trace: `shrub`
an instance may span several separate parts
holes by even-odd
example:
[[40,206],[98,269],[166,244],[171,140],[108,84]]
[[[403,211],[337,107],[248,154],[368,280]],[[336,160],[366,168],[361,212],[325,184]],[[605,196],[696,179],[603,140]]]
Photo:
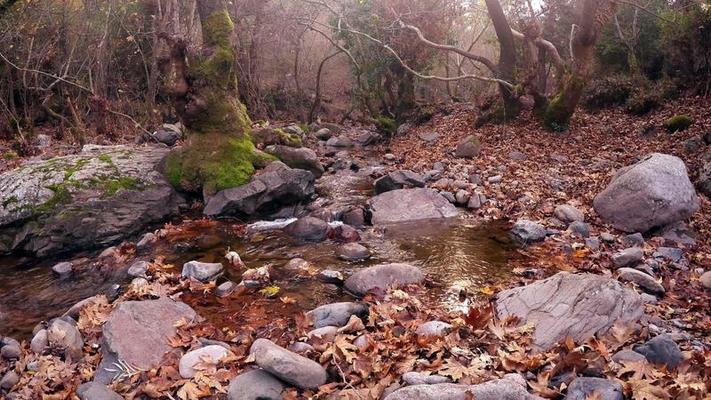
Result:
[[389,117],[383,116],[379,116],[376,120],[376,127],[384,134],[390,137],[394,135],[397,130],[398,125],[395,119]]
[[666,120],[664,124],[665,129],[669,132],[672,133],[685,130],[693,124],[693,119],[687,115],[681,114],[680,115],[676,115]]
[[615,76],[605,77],[594,81],[588,86],[583,100],[585,107],[589,110],[597,110],[608,107],[622,105],[627,101],[633,91],[634,86],[630,79],[622,76]]
[[627,101],[626,107],[628,112],[634,115],[644,115],[656,108],[661,104],[661,97],[657,94],[644,89],[641,89],[636,91]]

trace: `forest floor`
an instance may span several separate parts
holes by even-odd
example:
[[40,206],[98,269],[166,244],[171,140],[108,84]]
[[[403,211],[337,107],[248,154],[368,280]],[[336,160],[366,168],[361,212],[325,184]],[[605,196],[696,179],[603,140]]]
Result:
[[[379,151],[396,156],[389,169],[410,169],[424,174],[436,162],[444,162],[455,175],[481,177],[480,191],[491,201],[466,216],[471,219],[551,221],[555,205],[569,202],[585,213],[592,237],[611,232],[618,240],[602,243],[598,250],[591,250],[566,230],[542,243],[519,250],[522,256],[513,258],[515,278],[500,285],[483,287],[473,296],[469,314],[457,314],[432,303],[419,285],[364,297],[370,305],[370,314],[364,325],[350,324],[329,340],[311,342],[316,352],[310,356],[341,378],[314,391],[287,389],[283,398],[378,399],[398,385],[402,373],[415,371],[443,376],[460,383],[474,384],[501,377],[505,373],[522,373],[530,392],[546,398],[561,398],[576,372],[621,382],[627,397],[634,400],[675,399],[708,399],[711,392],[711,291],[700,285],[700,273],[711,270],[711,201],[700,195],[700,209],[688,223],[697,234],[696,244],[682,249],[689,264],[664,264],[658,271],[666,295],[645,305],[646,315],[637,327],[616,326],[606,335],[581,344],[567,340],[546,353],[533,351],[530,326],[496,318],[491,300],[501,290],[542,279],[561,271],[581,271],[612,276],[612,253],[623,248],[624,235],[603,223],[592,208],[593,197],[607,186],[616,169],[634,163],[648,153],[661,152],[683,158],[694,182],[703,163],[710,160],[711,146],[687,144],[711,131],[710,99],[685,98],[666,105],[646,116],[634,117],[616,109],[594,113],[578,112],[567,133],[547,133],[528,115],[510,124],[473,128],[475,115],[468,105],[448,106],[425,123],[378,146]],[[179,334],[171,344],[177,348],[189,348],[199,337],[228,342],[234,357],[217,364],[206,364],[194,379],[182,380],[174,364],[131,376],[112,387],[126,398],[159,397],[172,393],[183,400],[224,396],[228,381],[252,362],[248,354],[253,335],[268,337],[284,347],[306,336],[310,328],[302,316],[260,318],[261,326],[242,326],[234,330],[219,329],[207,322],[179,327]],[[23,394],[54,393],[50,398],[66,398],[81,382],[89,379],[99,359],[102,324],[113,307],[104,301],[89,305],[81,311],[79,326],[91,351],[82,363],[70,366],[57,357],[26,354],[20,363],[40,363],[39,371],[22,379]],[[640,362],[611,363],[612,354],[635,343],[642,343],[660,331],[675,332],[685,360],[673,371]],[[214,288],[208,285],[177,280],[170,269],[158,260],[150,266],[151,284],[125,292],[118,301],[151,298],[157,294],[191,292],[197,296]],[[414,332],[421,323],[434,320],[448,322],[455,328],[441,339],[421,339]],[[478,136],[483,151],[473,160],[456,159],[452,152],[458,142],[467,135]],[[675,114],[688,114],[695,123],[685,131],[669,134],[662,127],[664,121]],[[651,237],[642,247],[648,256],[664,244],[663,238]],[[0,171],[16,166],[19,160],[0,160]],[[166,226],[169,235],[182,235],[179,227]],[[435,141],[424,142],[422,135],[438,133]],[[366,331],[368,340],[358,345],[353,343]],[[275,306],[286,307],[290,299],[281,298]],[[494,175],[503,177],[499,183],[488,182]]]

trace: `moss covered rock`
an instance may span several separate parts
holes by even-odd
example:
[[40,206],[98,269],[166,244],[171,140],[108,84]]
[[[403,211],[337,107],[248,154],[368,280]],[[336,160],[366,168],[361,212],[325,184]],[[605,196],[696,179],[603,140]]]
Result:
[[679,114],[681,115],[676,115],[666,120],[664,124],[665,129],[669,132],[672,133],[679,131],[683,131],[690,127],[693,123],[693,119],[687,115]]

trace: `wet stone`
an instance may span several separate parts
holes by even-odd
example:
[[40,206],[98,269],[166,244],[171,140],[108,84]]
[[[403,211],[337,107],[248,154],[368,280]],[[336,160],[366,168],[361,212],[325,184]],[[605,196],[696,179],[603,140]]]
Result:
[[364,260],[370,257],[370,251],[364,246],[357,243],[351,242],[353,243],[347,243],[338,247],[336,251],[337,256],[341,259],[348,261],[357,261]]
[[183,264],[182,277],[185,278],[193,278],[202,282],[207,282],[213,280],[222,275],[224,268],[221,263],[208,263],[196,261],[191,261]]
[[666,335],[660,335],[641,345],[635,345],[633,348],[634,351],[643,355],[651,364],[658,365],[665,365],[669,370],[676,368],[683,359],[683,356],[678,346],[670,336],[665,334]]
[[315,328],[319,328],[330,325],[333,326],[341,327],[347,324],[351,316],[355,315],[362,318],[366,316],[368,312],[368,307],[362,303],[348,302],[327,304],[319,307],[306,313],[307,318],[311,319]]

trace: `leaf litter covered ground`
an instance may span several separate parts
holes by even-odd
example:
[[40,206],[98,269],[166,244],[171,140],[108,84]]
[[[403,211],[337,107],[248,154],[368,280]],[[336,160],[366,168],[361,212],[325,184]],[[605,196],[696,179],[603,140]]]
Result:
[[[685,250],[690,265],[685,270],[662,264],[661,275],[667,294],[656,304],[646,304],[647,315],[638,326],[614,326],[607,335],[577,344],[569,338],[547,353],[532,351],[532,326],[495,318],[491,296],[504,287],[484,287],[472,299],[468,314],[449,312],[431,299],[425,288],[418,285],[365,296],[371,310],[366,320],[353,319],[331,340],[310,340],[316,350],[308,357],[321,363],[331,373],[331,381],[316,391],[288,389],[284,398],[378,399],[399,385],[402,373],[416,371],[448,377],[459,383],[481,383],[514,372],[524,374],[529,391],[546,398],[563,398],[571,374],[606,377],[622,383],[627,397],[634,400],[675,399],[708,399],[711,392],[711,321],[709,292],[701,287],[697,268],[711,269],[709,200],[701,197],[701,209],[689,223],[700,234],[696,245]],[[659,151],[683,157],[694,180],[708,147],[686,152],[685,141],[711,130],[708,101],[688,98],[646,117],[632,117],[619,111],[577,115],[568,134],[543,132],[536,123],[525,118],[509,125],[472,128],[474,116],[466,107],[454,107],[382,147],[402,160],[393,166],[423,172],[440,160],[448,164],[450,169],[466,175],[478,173],[484,183],[479,188],[491,201],[470,217],[514,220],[521,216],[536,220],[549,219],[556,204],[570,203],[585,211],[593,234],[614,231],[596,218],[591,206],[593,197],[606,185],[616,168],[630,164],[649,152]],[[164,366],[150,371],[133,370],[130,366],[117,366],[125,372],[111,387],[126,398],[166,398],[181,399],[224,398],[231,377],[254,366],[248,351],[255,338],[265,337],[284,347],[307,338],[309,322],[288,297],[270,296],[254,291],[229,300],[243,302],[242,312],[217,320],[209,318],[197,324],[179,323],[178,335],[170,340],[176,351],[166,355]],[[29,368],[34,373],[22,374],[17,399],[68,399],[80,384],[90,380],[100,360],[101,326],[118,302],[168,295],[198,301],[212,297],[213,285],[178,279],[175,268],[157,257],[149,269],[150,285],[133,288],[112,304],[103,299],[82,309],[78,326],[85,338],[84,359],[79,363],[66,363],[60,353],[39,356],[26,351],[14,367],[21,372]],[[524,256],[514,258],[516,277],[505,286],[521,285],[562,271],[588,271],[610,275],[612,244],[603,244],[601,251],[589,251],[567,232],[540,245],[520,250]],[[671,326],[706,346],[693,348],[688,339],[681,342],[685,360],[674,371],[644,363],[613,363],[610,355],[650,337],[650,325]],[[202,362],[194,379],[182,379],[176,368],[181,352],[198,343],[198,339],[219,340],[229,344],[233,355],[219,363]],[[689,130],[671,135],[661,130],[652,136],[639,135],[647,125],[660,126],[667,117],[683,112],[696,120]],[[484,146],[481,155],[473,161],[456,160],[450,153],[458,141],[469,133],[477,136]],[[415,329],[425,321],[442,320],[455,327],[448,335],[437,339],[416,337]],[[190,223],[163,228],[163,240],[176,240],[192,232]],[[441,134],[435,143],[424,145],[417,134],[432,131]],[[487,184],[488,176],[502,175],[501,184]],[[648,253],[660,244],[651,239],[644,246]],[[511,159],[512,151],[525,153],[527,160]],[[129,245],[120,250],[129,258],[133,250]],[[0,363],[0,376],[12,366]]]

